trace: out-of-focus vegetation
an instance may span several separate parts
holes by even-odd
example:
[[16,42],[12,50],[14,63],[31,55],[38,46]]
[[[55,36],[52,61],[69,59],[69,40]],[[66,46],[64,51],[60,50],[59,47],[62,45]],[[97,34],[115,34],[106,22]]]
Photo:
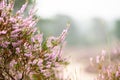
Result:
[[[38,25],[40,28],[41,32],[45,33],[45,37],[47,37],[51,35],[55,35],[55,36],[59,34],[67,22],[69,22],[71,25],[67,39],[67,41],[68,45],[73,46],[78,46],[76,45],[80,46],[91,45],[107,44],[109,40],[111,42],[117,39],[119,39],[120,35],[120,30],[119,32],[120,25],[119,21],[113,21],[112,23],[108,22],[103,19],[99,18],[95,18],[90,21],[91,22],[86,22],[86,24],[85,25],[90,23],[90,25],[85,26],[80,23],[81,21],[78,23],[76,23],[74,19],[73,20],[70,16],[62,15],[57,15],[52,18],[50,19],[42,19],[41,17],[41,19],[38,24]],[[87,28],[89,29],[85,29],[85,27]],[[114,24],[115,23],[117,24]]]
[[[96,57],[96,59],[91,58],[90,61],[91,59],[91,66],[92,64],[93,68],[90,69],[93,69],[94,67],[94,70],[95,68],[98,73],[98,77],[94,80],[119,80],[120,78],[120,67],[119,60],[120,54],[120,50],[119,45],[116,49],[109,51],[110,53],[107,52],[103,50],[102,53],[102,55]],[[110,55],[110,57],[108,56],[106,55]]]
[[63,29],[68,22],[69,24],[70,22],[71,26],[69,30],[69,33],[67,37],[67,40],[68,44],[73,45],[75,45],[79,42],[80,38],[79,40],[80,36],[79,38],[80,33],[77,28],[77,26],[72,18],[68,16],[62,15],[58,15],[56,16],[52,19],[40,19],[40,22],[39,20],[38,25],[40,29],[40,31],[44,33],[45,37],[47,37],[53,35],[57,36]]

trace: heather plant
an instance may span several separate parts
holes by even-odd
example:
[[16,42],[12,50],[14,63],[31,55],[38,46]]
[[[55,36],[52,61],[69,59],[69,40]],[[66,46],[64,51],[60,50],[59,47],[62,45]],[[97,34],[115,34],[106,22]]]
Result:
[[[66,59],[64,58],[62,58],[62,46],[66,36],[68,30],[68,26],[65,30],[64,29],[61,35],[57,37],[50,37],[46,39],[43,39],[43,34],[39,33],[39,32],[35,26],[38,20],[34,15],[35,13],[34,9],[31,9],[29,12],[27,17],[24,16],[24,12],[27,6],[28,2],[28,1],[22,6],[20,10],[19,10],[14,14],[13,15],[14,9],[14,0],[9,0],[6,2],[7,0],[0,0],[0,80],[59,80],[59,76],[56,75],[57,71],[58,73],[59,71],[62,66],[63,65],[67,63]],[[69,25],[70,24],[66,25],[69,26]]]
[[113,60],[111,60],[111,58],[104,54],[106,54],[106,53],[103,49],[102,54],[102,55],[96,57],[96,59],[91,58],[90,61],[91,61],[91,65],[95,67],[98,72],[98,78],[97,76],[96,80],[120,80],[120,63]]

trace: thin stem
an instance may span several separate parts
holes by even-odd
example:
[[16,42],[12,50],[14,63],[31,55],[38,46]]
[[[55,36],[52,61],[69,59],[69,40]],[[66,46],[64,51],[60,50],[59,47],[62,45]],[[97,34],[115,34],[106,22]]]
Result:
[[0,80],[2,79],[5,80],[5,78],[1,72],[0,74]]
[[10,74],[9,73],[7,70],[5,70],[6,74],[13,80],[15,80],[13,76]]

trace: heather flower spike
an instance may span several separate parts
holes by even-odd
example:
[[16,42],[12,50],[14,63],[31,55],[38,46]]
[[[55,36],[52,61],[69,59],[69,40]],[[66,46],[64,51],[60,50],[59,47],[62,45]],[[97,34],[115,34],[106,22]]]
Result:
[[17,12],[18,15],[23,13],[25,10],[28,4],[28,0],[25,1],[27,2],[23,5],[22,5],[21,9]]
[[[15,15],[13,14],[14,8],[13,10],[14,4],[14,0],[7,0],[9,2],[6,2],[6,0],[1,0],[0,1],[0,80],[43,80],[59,80],[59,76],[58,76],[54,73],[59,72],[59,68],[66,63],[65,59],[61,56],[62,51],[62,46],[66,36],[69,27],[66,28],[59,37],[50,37],[44,41],[43,42],[43,37],[44,35],[38,32],[35,26],[38,19],[34,18],[34,12],[32,9],[29,13],[27,17],[24,16],[24,12],[27,6],[28,2],[28,0],[26,0],[26,3],[17,11]],[[68,23],[67,26],[70,26]]]
[[64,30],[63,31],[62,33],[59,37],[59,41],[62,42],[64,41],[67,34],[68,30],[70,26],[70,24],[68,22],[66,26],[68,27]]

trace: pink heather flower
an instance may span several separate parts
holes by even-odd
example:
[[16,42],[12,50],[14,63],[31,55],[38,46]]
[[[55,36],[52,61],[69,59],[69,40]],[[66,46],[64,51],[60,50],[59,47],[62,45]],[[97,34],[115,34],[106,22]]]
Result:
[[52,65],[47,65],[46,68],[50,68],[51,66]]
[[31,39],[32,42],[35,42],[35,38],[33,36]]
[[15,47],[22,45],[23,40],[18,40],[20,41],[14,42],[13,41],[12,46]]
[[6,34],[8,32],[4,30],[2,31],[0,31],[0,35]]
[[16,19],[11,17],[9,20],[10,22],[15,23],[17,20]]
[[51,65],[53,63],[51,62],[47,62],[47,65]]
[[56,53],[51,53],[49,57],[52,61],[53,60],[56,59],[56,55],[57,57]]
[[17,13],[18,14],[22,14],[25,10],[28,4],[28,2],[26,2]]
[[63,31],[61,35],[59,37],[59,42],[63,43],[62,42],[64,41],[67,34],[68,30],[70,26],[70,24],[67,24],[67,28],[64,30]]
[[8,45],[3,42],[0,44],[0,46],[1,46],[5,48],[7,48]]
[[22,16],[18,16],[17,19],[18,21],[22,21]]
[[19,53],[20,53],[20,48],[16,48],[16,52]]
[[38,34],[34,36],[34,39],[38,41],[39,44],[43,43],[42,42],[42,40],[43,34]]
[[39,60],[37,64],[39,66],[41,66],[43,61],[44,60],[40,59]]
[[14,60],[13,59],[10,63],[11,68],[12,67],[16,64],[18,63]]
[[37,32],[37,28],[35,28],[33,29],[32,30],[33,33]]
[[36,21],[34,21],[30,23],[29,27],[34,27],[32,26],[36,25]]
[[41,70],[40,69],[41,73],[45,73],[47,71],[45,70]]
[[10,43],[11,42],[6,41],[4,43],[3,41],[0,45],[5,48],[7,48]]
[[67,30],[66,28],[64,31],[63,29],[63,31],[59,38],[60,41],[63,42],[66,36]]
[[32,53],[25,53],[24,55],[27,57],[31,57],[32,55]]
[[43,56],[46,57],[47,57],[51,54],[47,53]]
[[14,34],[9,37],[13,38],[17,38],[18,36],[18,34]]
[[26,22],[27,22],[31,23],[28,21],[32,21],[33,17],[33,15],[31,15],[29,16],[22,21],[25,22],[24,24],[23,22],[24,26]]
[[20,28],[18,27],[20,27],[18,23],[15,24],[11,27],[15,30]]
[[11,42],[5,41],[4,44],[9,45],[10,43]]
[[33,65],[37,64],[38,60],[36,58],[32,63]]
[[18,73],[18,77],[17,75],[18,79],[20,79],[22,78],[22,73]]
[[15,29],[15,30],[11,32],[11,35],[15,34],[21,31],[21,29]]
[[11,4],[8,4],[8,8],[10,9],[13,9],[14,5],[14,1],[12,0],[11,0]]
[[27,26],[31,27],[29,25],[33,22],[30,20],[31,21],[27,21],[21,25],[25,26]]
[[49,37],[47,41],[47,47],[51,48],[52,47],[53,47],[52,41],[57,41],[57,38],[53,37]]

